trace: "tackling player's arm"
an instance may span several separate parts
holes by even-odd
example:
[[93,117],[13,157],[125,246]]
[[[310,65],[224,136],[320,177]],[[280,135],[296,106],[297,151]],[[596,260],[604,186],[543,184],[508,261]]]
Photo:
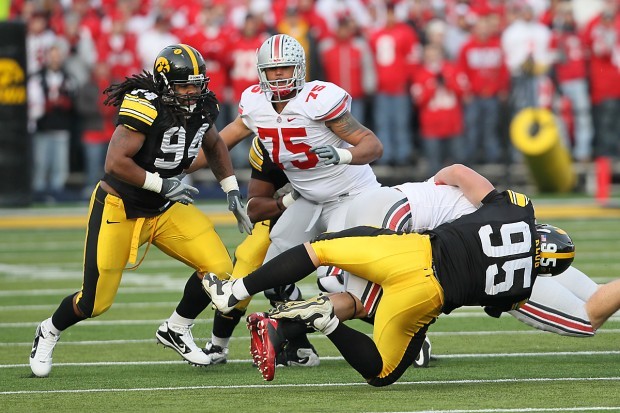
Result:
[[252,175],[248,185],[248,193],[247,212],[252,222],[257,222],[276,218],[280,216],[284,210],[295,202],[296,194],[283,171],[274,164],[269,157],[264,154],[264,148],[257,137],[255,137],[250,148],[249,159],[250,166],[252,167]]
[[206,157],[206,161],[218,181],[230,176],[234,173],[227,146],[218,133],[217,129],[215,127],[211,127],[205,134],[202,144],[202,151]]
[[[105,161],[105,172],[118,179],[128,183],[137,187],[142,187],[145,181],[146,176],[146,172],[143,168],[136,164],[132,158],[140,149],[143,145],[146,138],[144,134],[130,129],[122,125],[118,125],[112,135]],[[107,191],[110,189],[106,183],[103,188]]]
[[482,200],[495,188],[488,179],[469,168],[461,164],[454,164],[440,170],[434,177],[435,183],[441,185],[450,185],[460,188],[467,200],[477,207],[481,204]]
[[346,163],[358,165],[367,164],[381,157],[383,150],[382,144],[376,135],[369,129],[365,127],[347,110],[343,115],[333,120],[328,121],[324,124],[341,139],[354,146],[353,147],[339,150],[348,151],[351,153],[351,161]]
[[248,188],[248,201],[246,206],[248,215],[253,223],[275,218],[281,215],[285,208],[282,204],[281,198],[273,198],[276,191],[274,184],[270,182],[253,178],[249,181]]
[[[239,116],[234,121],[228,124],[219,134],[221,138],[229,150],[235,147],[240,142],[251,134],[253,133],[246,126]],[[185,170],[186,173],[190,173],[202,168],[206,168],[209,164],[205,155],[204,151],[201,150],[190,167]],[[215,124],[214,126],[210,129],[215,129]]]

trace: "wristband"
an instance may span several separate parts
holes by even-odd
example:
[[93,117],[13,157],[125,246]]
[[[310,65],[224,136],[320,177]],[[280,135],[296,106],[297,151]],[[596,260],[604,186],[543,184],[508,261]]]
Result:
[[278,208],[280,211],[284,211],[286,208],[283,201],[283,197],[276,199],[276,204]]
[[227,193],[233,190],[239,190],[239,188],[237,180],[234,174],[230,176],[225,178],[220,181],[220,184],[224,192]]
[[353,155],[352,155],[351,151],[350,151],[346,149],[335,148],[336,152],[337,152],[340,159],[337,164],[350,164],[352,160]]
[[290,192],[281,198],[281,202],[285,209],[286,208],[287,208],[295,202],[295,200]]
[[163,181],[163,179],[156,174],[146,171],[146,174],[144,183],[141,188],[158,193],[161,192]]

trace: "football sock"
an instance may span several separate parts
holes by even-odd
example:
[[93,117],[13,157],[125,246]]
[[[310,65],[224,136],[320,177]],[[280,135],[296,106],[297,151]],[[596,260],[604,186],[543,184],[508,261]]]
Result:
[[213,334],[212,335],[211,342],[214,346],[218,346],[222,348],[227,348],[230,340],[230,337],[226,337],[224,338],[218,337]]
[[239,323],[245,312],[241,310],[234,308],[230,313],[224,314],[218,310],[216,310],[213,323],[212,336],[212,344],[226,348],[234,330]]
[[60,335],[61,331],[56,328],[53,323],[51,317],[42,322],[43,328],[48,331],[57,336]]
[[346,361],[365,378],[368,379],[376,377],[380,374],[383,367],[383,362],[380,354],[375,344],[371,338],[366,335],[343,324],[339,323],[335,330],[327,336],[338,349]]
[[[241,280],[241,282],[235,284],[244,284],[249,295],[253,295],[257,293],[276,286],[282,286],[295,283],[315,271],[316,267],[313,263],[304,245],[302,244],[288,250],[264,264],[264,265]],[[241,297],[236,294],[234,289],[237,285],[233,285],[233,293],[237,299],[242,299],[247,297]]]
[[197,272],[194,272],[187,281],[185,286],[183,295],[176,309],[176,313],[183,317],[192,320],[196,319],[201,312],[205,310],[211,301],[207,293],[202,289],[202,280],[198,277]]
[[75,294],[71,294],[63,299],[59,306],[52,316],[51,321],[57,331],[63,331],[68,328],[72,326],[85,319],[86,317],[76,315],[74,310],[73,301]]
[[193,317],[192,319],[180,316],[177,312],[178,311],[174,311],[167,321],[170,323],[182,326],[187,326],[191,325],[194,321]]
[[243,301],[251,296],[248,292],[242,278],[239,282],[239,280],[234,280],[233,283],[231,291],[232,291],[233,296],[239,300],[239,301]]

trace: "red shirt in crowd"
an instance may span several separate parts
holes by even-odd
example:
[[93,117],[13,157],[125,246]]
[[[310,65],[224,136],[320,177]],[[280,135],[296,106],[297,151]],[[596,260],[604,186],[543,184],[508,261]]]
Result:
[[232,64],[230,72],[230,77],[233,94],[233,98],[235,102],[239,102],[242,92],[248,87],[258,83],[258,75],[256,65],[256,51],[267,38],[267,35],[260,33],[252,37],[245,37],[239,34],[232,37],[231,41],[231,45],[228,52],[232,60]]
[[464,74],[453,65],[449,63],[444,63],[439,73],[432,72],[425,67],[421,67],[416,73],[415,80],[411,90],[415,102],[419,111],[420,127],[421,136],[425,139],[431,138],[436,139],[443,139],[453,137],[462,133],[463,129],[462,108],[461,97],[467,87],[467,81]]
[[576,79],[582,79],[586,77],[587,73],[585,50],[581,37],[576,33],[570,33],[554,30],[551,42],[551,47],[556,57],[554,65],[559,82],[564,82]]
[[583,35],[584,43],[589,51],[590,59],[590,73],[591,98],[593,103],[597,104],[604,100],[613,99],[620,97],[620,75],[619,70],[620,64],[620,46],[618,42],[620,36],[619,23],[619,16],[612,16],[610,21],[600,15],[590,21],[584,30]]
[[464,44],[459,55],[458,63],[460,68],[467,76],[472,94],[477,96],[488,97],[496,95],[499,93],[508,91],[509,81],[509,74],[504,62],[503,53],[499,37],[492,37],[486,40],[482,40],[473,36],[469,41]]
[[415,67],[419,59],[419,44],[417,35],[411,27],[403,23],[398,23],[391,27],[385,27],[370,34],[369,41],[374,54],[377,79],[377,92],[390,95],[399,95],[407,92],[407,87]]
[[107,62],[110,67],[110,74],[113,82],[123,81],[125,78],[141,72],[141,66],[137,56],[136,39],[134,35],[129,33],[114,35],[110,35],[106,33],[97,39],[98,60]]
[[355,99],[364,97],[363,78],[363,53],[359,43],[355,38],[345,39],[339,39],[336,38],[327,40],[321,53],[321,57],[326,81],[331,82],[338,85],[347,91]]

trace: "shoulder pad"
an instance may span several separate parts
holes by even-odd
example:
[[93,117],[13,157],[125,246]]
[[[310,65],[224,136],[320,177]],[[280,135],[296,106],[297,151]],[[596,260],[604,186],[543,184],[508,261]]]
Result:
[[249,154],[249,160],[251,167],[259,171],[262,171],[263,163],[264,160],[263,155],[262,145],[261,145],[258,137],[254,137],[251,146]]
[[263,93],[260,89],[260,86],[257,84],[249,87],[244,90],[241,95],[238,107],[238,114],[242,115],[246,112],[250,111],[258,105],[263,104],[266,100]]
[[310,88],[306,91],[305,102],[311,103],[311,116],[312,120],[327,121],[335,119],[350,110],[351,100],[350,95],[343,89],[332,83],[326,82],[314,81],[306,85]]
[[143,93],[139,90],[126,94],[119,110],[119,123],[125,124],[131,126],[135,129],[140,130],[145,126],[150,127],[156,119],[158,112],[156,107],[151,99],[147,99],[153,96],[154,94],[157,99],[157,95],[151,92],[143,91],[146,93]]
[[524,207],[530,203],[530,201],[528,197],[527,196],[520,193],[515,192],[511,190],[507,190],[506,192],[508,195],[511,203],[521,207]]

